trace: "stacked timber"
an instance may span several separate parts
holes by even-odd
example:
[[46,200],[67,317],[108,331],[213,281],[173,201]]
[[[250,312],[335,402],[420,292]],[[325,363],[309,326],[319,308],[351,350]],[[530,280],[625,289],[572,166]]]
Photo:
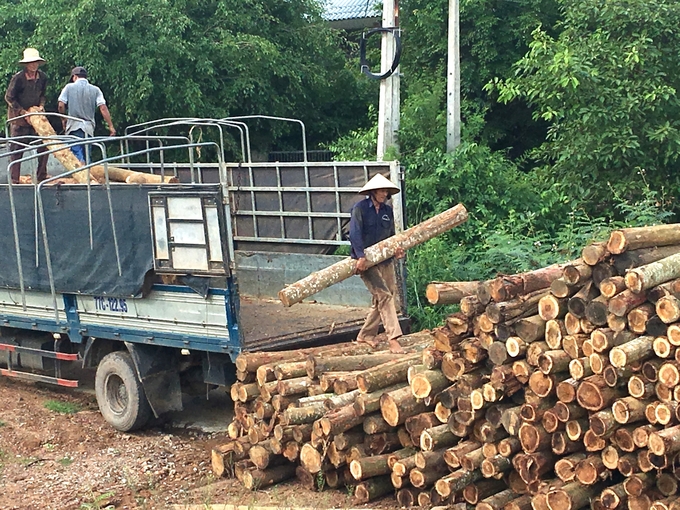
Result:
[[[680,471],[680,224],[613,231],[608,241],[585,247],[580,259],[526,273],[501,277],[464,288],[459,293],[460,310],[436,330],[405,337],[423,351],[386,361],[386,353],[325,355],[319,360],[310,352],[304,370],[317,365],[357,376],[350,385],[324,397],[323,404],[294,403],[275,417],[272,407],[268,428],[289,441],[298,427],[307,426],[297,434],[298,455],[292,468],[282,459],[274,460],[270,475],[255,464],[257,456],[247,455],[253,448],[277,459],[270,440],[241,427],[222,449],[233,453],[235,475],[243,477],[245,486],[274,482],[283,470],[292,478],[293,472],[310,487],[356,484],[355,495],[359,504],[392,492],[401,506],[474,506],[480,510],[576,510],[590,506],[595,509],[680,510],[678,487]],[[308,392],[322,378],[307,371]],[[264,380],[255,382],[258,389],[271,383]],[[267,363],[249,367],[254,373]]]

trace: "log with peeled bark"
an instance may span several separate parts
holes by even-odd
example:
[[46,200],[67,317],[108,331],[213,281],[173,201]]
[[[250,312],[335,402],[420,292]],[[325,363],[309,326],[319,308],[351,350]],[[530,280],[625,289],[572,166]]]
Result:
[[[458,205],[419,224],[367,248],[365,252],[367,267],[371,267],[394,256],[398,248],[407,250],[439,235],[461,224],[467,220],[467,212],[463,204]],[[313,273],[307,277],[282,289],[278,295],[284,306],[291,306],[316,293],[355,274],[357,260],[348,258],[319,271]]]
[[470,281],[466,282],[431,282],[426,288],[426,297],[431,304],[435,305],[458,304],[462,298],[476,294],[476,290],[480,282],[478,281]]
[[620,254],[630,250],[634,250],[645,248],[675,245],[680,244],[680,227],[676,224],[671,224],[667,225],[662,225],[642,227],[627,228],[611,232],[607,245],[608,251],[613,254]]
[[[625,280],[626,285],[632,292],[639,293],[652,288],[658,285],[675,279],[680,277],[680,252],[668,257],[649,264],[632,269],[626,273]],[[677,229],[680,233],[680,228]]]

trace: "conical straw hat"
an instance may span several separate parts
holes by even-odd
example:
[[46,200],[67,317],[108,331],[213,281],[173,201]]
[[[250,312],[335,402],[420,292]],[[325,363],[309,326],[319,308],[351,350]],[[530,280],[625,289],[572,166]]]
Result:
[[361,194],[365,194],[371,191],[381,189],[388,189],[391,194],[396,194],[400,192],[399,187],[394,184],[387,178],[380,174],[377,174],[367,182],[361,189],[358,193]]

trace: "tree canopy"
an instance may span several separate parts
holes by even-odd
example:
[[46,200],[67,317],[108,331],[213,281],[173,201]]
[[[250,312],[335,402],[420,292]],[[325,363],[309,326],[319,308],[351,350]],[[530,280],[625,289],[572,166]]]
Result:
[[13,0],[0,5],[0,66],[7,78],[18,69],[17,62],[25,46],[37,47],[48,63],[45,67],[51,80],[49,91],[52,106],[72,67],[79,64],[88,68],[91,80],[105,92],[116,124],[127,124],[165,117],[192,116],[220,118],[233,115],[262,114],[303,118],[316,142],[336,137],[366,119],[366,96],[356,70],[348,69],[339,34],[322,21],[318,3],[312,0],[293,0],[282,2],[255,0],[54,0]]

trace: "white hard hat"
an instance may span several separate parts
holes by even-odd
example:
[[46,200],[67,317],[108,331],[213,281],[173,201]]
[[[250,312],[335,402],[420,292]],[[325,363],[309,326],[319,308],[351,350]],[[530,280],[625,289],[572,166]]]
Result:
[[381,174],[377,174],[367,182],[361,189],[358,193],[361,194],[365,194],[371,191],[381,189],[388,189],[391,194],[396,194],[400,192],[400,188],[394,184],[388,179]]

